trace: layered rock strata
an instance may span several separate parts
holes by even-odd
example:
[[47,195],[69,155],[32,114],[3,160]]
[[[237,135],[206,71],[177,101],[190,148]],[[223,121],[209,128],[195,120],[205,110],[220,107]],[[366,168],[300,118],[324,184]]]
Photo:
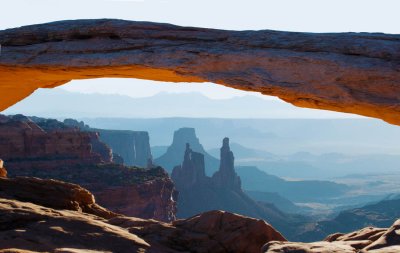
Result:
[[[148,132],[142,131],[120,130],[112,130],[93,128],[87,125],[82,121],[78,122],[77,120],[71,119],[65,119],[63,123],[69,126],[76,127],[83,131],[95,132],[99,134],[99,139],[110,147],[115,155],[113,155],[113,161],[118,163],[123,164],[130,166],[147,167],[149,159],[152,160],[152,156],[150,146],[150,140]],[[122,160],[118,158],[121,156]]]
[[[221,211],[214,211],[198,215],[186,220],[180,220],[170,223],[165,223],[153,220],[117,215],[97,205],[92,194],[79,186],[54,180],[43,180],[32,178],[0,179],[0,252],[56,252],[61,253],[106,252],[171,253],[188,252],[205,253],[209,252],[222,253],[258,253],[264,243],[273,240],[285,240],[276,230],[263,221]],[[44,193],[51,194],[51,198],[44,198]]]
[[174,82],[211,82],[247,91],[255,91],[278,97],[297,106],[353,113],[382,119],[393,124],[400,124],[400,39],[399,35],[375,33],[351,33],[325,34],[273,31],[269,30],[253,31],[233,31],[176,26],[168,24],[100,19],[102,20],[74,20],[27,26],[0,31],[0,43],[2,47],[2,54],[0,58],[0,94],[8,94],[0,99],[0,110],[5,109],[31,94],[36,88],[50,88],[67,83],[71,80],[105,77],[125,77]]
[[111,149],[99,139],[98,132],[79,131],[79,128],[69,126],[59,121],[33,117],[29,118],[21,115],[7,117],[1,115],[0,122],[0,153],[7,164],[9,177],[22,176],[34,176],[39,178],[56,179],[83,185],[95,194],[100,204],[117,213],[144,218],[152,218],[164,221],[171,221],[176,219],[176,202],[177,194],[172,181],[164,170],[159,167],[144,169],[129,167],[114,163]]

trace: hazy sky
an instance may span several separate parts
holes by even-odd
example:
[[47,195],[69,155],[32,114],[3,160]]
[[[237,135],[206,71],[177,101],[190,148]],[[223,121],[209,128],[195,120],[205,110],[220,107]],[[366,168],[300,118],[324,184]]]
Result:
[[[240,30],[250,29],[254,30],[265,29],[312,32],[373,32],[400,33],[400,0],[200,0],[65,0],[1,0],[0,30],[24,25],[69,19],[96,18],[114,18],[131,20],[165,22],[179,25]],[[137,97],[150,96],[162,91],[173,92],[187,92],[196,91],[212,98],[225,98],[243,95],[244,92],[231,89],[212,84],[187,84],[183,85],[130,79],[96,79],[94,80],[75,81],[61,88],[69,90],[90,93],[98,92],[103,93],[117,93]]]

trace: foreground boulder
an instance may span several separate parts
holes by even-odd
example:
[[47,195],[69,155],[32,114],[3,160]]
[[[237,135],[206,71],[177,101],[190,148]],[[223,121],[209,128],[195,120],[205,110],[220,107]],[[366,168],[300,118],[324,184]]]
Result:
[[19,177],[17,178],[0,178],[0,198],[10,199],[12,200],[17,199],[17,200],[29,202],[56,209],[63,209],[93,214],[100,217],[107,218],[115,217],[118,215],[96,204],[94,196],[87,190],[78,185],[55,180],[44,180],[37,178]]
[[396,253],[400,252],[400,220],[398,220],[389,228],[377,228],[369,227],[346,234],[337,233],[329,236],[323,241],[310,243],[290,242],[284,242],[272,241],[263,246],[262,251],[264,253],[357,253]]
[[281,234],[264,221],[221,211],[212,211],[195,216],[191,218],[167,223],[149,219],[144,219],[119,215],[97,205],[93,196],[90,192],[80,186],[55,180],[45,180],[34,178],[15,178],[13,179],[0,179],[0,246],[1,252],[15,252],[40,251],[65,253],[100,252],[114,252],[129,253],[133,252],[166,253],[190,252],[203,253],[211,252],[216,253],[259,253],[263,244],[272,240],[285,240]]
[[130,232],[137,234],[144,239],[160,252],[186,252],[205,253],[209,252],[218,253],[232,252],[239,253],[259,253],[262,246],[265,242],[273,240],[286,241],[284,237],[271,226],[264,221],[222,211],[209,211],[190,218],[176,221],[171,224],[138,219],[134,218],[118,217],[111,219],[109,223],[128,228]]
[[[86,252],[82,250],[88,250],[114,252],[142,252],[150,246],[142,239],[124,229],[106,223],[106,221],[96,216],[91,215],[74,211],[62,210],[57,210],[30,203],[7,199],[0,199],[0,249],[15,248],[25,250],[56,252]],[[62,248],[72,249],[69,251],[63,251]]]

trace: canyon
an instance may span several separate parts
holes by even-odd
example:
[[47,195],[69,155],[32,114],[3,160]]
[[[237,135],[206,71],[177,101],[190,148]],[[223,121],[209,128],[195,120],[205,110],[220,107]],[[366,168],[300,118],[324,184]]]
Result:
[[[243,90],[276,96],[297,106],[345,112],[378,118],[392,124],[400,125],[400,53],[400,35],[356,33],[322,34],[264,31],[231,31],[177,26],[166,24],[103,19],[63,21],[23,27],[0,31],[0,42],[2,49],[0,60],[0,92],[5,95],[0,101],[0,111],[30,95],[36,88],[52,88],[76,79],[108,77],[125,77],[175,82],[211,82]],[[266,222],[223,211],[211,211],[176,221],[176,191],[173,183],[163,168],[150,165],[147,169],[124,166],[123,161],[135,163],[134,158],[114,156],[111,148],[100,139],[99,133],[72,128],[56,120],[44,120],[17,115],[13,117],[0,116],[0,153],[6,164],[0,163],[0,205],[2,233],[1,248],[58,252],[106,251],[129,252],[257,252],[309,252],[399,252],[399,221],[386,228],[367,228],[347,234],[332,234],[322,242],[306,243],[287,242],[285,238]],[[187,145],[184,163],[171,172],[178,185],[180,178],[191,177],[180,184],[192,186],[205,178],[204,154],[193,152]],[[240,192],[241,182],[233,169],[233,156],[229,149],[229,140],[224,140],[220,168],[209,180],[216,187],[226,187],[233,192]],[[146,151],[147,157],[138,163],[148,165],[152,154]],[[183,168],[193,169],[194,174],[184,175]],[[138,145],[145,149],[146,136],[140,136],[144,141]],[[52,193],[51,197],[43,197],[43,192]],[[126,207],[133,199],[136,205]]]
[[56,120],[28,117],[22,115],[10,116],[1,115],[0,130],[0,153],[7,166],[9,177],[24,176],[61,180],[82,185],[94,193],[99,203],[115,212],[143,218],[154,218],[164,221],[171,221],[176,219],[176,201],[177,193],[171,180],[166,172],[161,167],[153,167],[146,169],[113,163],[112,151],[105,143],[101,142],[97,132],[81,131],[77,128],[69,126]]
[[[285,238],[266,222],[222,211],[211,211],[185,219],[178,220],[170,223],[166,223],[150,219],[143,219],[116,214],[98,205],[90,192],[78,185],[55,180],[32,178],[27,177],[11,178],[0,177],[0,221],[1,227],[0,252],[16,253],[49,252],[67,253],[88,252],[136,252],[140,253],[149,252],[168,252],[172,253],[189,252],[204,253],[208,252],[225,253],[233,252],[242,253],[246,252],[255,253],[261,252],[266,253],[286,253],[295,252],[314,253],[349,252],[378,253],[383,252],[387,253],[398,252],[399,248],[398,243],[400,239],[398,231],[400,226],[398,221],[388,228],[376,228],[368,227],[361,230],[346,234],[333,234],[327,237],[323,242],[309,243],[299,243],[287,242]],[[44,197],[43,192],[48,193]]]

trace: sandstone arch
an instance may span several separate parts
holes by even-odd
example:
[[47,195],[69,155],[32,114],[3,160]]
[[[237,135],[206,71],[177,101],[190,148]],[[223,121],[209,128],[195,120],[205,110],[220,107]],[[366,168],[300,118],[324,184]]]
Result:
[[258,91],[264,94],[276,96],[297,106],[353,113],[382,119],[390,123],[400,125],[400,35],[356,33],[323,34],[279,32],[267,30],[259,31],[232,31],[184,27],[165,24],[116,20],[74,20],[35,25],[0,31],[0,41],[2,48],[0,59],[0,110],[3,110],[29,95],[37,88],[51,88],[76,79],[107,77],[126,77],[175,82],[211,82],[243,90]]

